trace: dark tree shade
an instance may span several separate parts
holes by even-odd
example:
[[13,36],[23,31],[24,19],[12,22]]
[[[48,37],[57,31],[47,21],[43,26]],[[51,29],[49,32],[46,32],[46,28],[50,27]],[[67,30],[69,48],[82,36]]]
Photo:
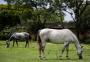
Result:
[[20,21],[19,16],[12,14],[11,14],[6,11],[4,11],[0,13],[0,31],[4,29],[6,27],[11,27],[17,25],[15,24],[20,24]]

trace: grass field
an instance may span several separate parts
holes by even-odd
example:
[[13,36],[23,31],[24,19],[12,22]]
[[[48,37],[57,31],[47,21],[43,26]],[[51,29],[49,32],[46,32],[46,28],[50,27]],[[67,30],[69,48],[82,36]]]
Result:
[[83,51],[84,49],[83,56],[83,60],[79,60],[77,54],[76,53],[76,49],[74,45],[72,44],[71,44],[69,49],[70,51],[69,50],[69,55],[70,59],[67,59],[65,56],[65,54],[63,55],[62,60],[58,59],[59,53],[60,53],[63,46],[63,44],[55,44],[47,43],[45,51],[46,59],[47,60],[40,60],[38,56],[39,56],[38,51],[38,44],[35,42],[31,42],[29,48],[24,48],[25,44],[24,42],[19,42],[19,47],[16,47],[16,44],[15,47],[11,47],[13,46],[11,44],[10,48],[6,48],[5,41],[0,41],[0,62],[90,62],[90,44],[86,44],[88,45],[84,44],[84,46]]

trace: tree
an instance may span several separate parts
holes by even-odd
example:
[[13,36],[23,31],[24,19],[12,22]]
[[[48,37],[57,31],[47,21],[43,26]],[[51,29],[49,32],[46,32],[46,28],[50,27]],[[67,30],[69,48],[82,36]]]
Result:
[[15,15],[11,13],[10,13],[7,11],[4,11],[0,12],[0,31],[4,29],[6,27],[10,27],[14,26],[18,24],[20,24],[20,20],[18,16],[19,15]]
[[[42,24],[44,28],[45,23],[48,21],[52,21],[52,20],[56,21],[58,19],[60,22],[61,21],[64,19],[62,18],[61,19],[61,20],[59,19],[61,18],[59,17],[63,17],[61,16],[61,12],[60,11],[60,16],[57,15],[54,13],[58,10],[62,8],[61,7],[62,2],[64,2],[71,8],[73,8],[76,16],[76,21],[74,22],[75,24],[76,29],[78,38],[79,38],[79,34],[80,30],[81,27],[79,25],[81,24],[82,27],[81,21],[82,23],[81,19],[82,21],[82,17],[85,10],[88,5],[87,3],[85,4],[84,5],[82,0],[6,0],[9,4],[12,4],[13,1],[13,5],[16,6],[17,10],[16,8],[16,11],[20,12],[19,16],[21,20],[25,20],[20,22],[23,22],[28,23],[27,19],[28,20],[29,18],[29,22],[32,21],[36,24],[34,24],[31,26],[35,25],[40,24],[40,27]],[[38,9],[37,6],[40,2],[40,6],[45,6],[44,4],[46,4],[47,7],[47,3],[49,2],[50,3],[50,7],[48,9],[44,7],[41,8],[43,9]],[[33,7],[36,7],[36,10],[33,9]],[[38,29],[34,30],[37,31],[37,30]],[[44,1],[44,3],[43,2]]]
[[67,2],[66,3],[70,8],[74,8],[74,11],[76,16],[75,20],[76,19],[74,23],[75,23],[76,30],[77,34],[77,36],[79,39],[80,27],[81,29],[80,25],[82,21],[81,18],[84,12],[88,5],[86,1],[86,4],[83,4],[83,1],[85,0],[63,0],[63,2]]
[[86,34],[90,31],[90,21],[89,23],[90,19],[90,6],[88,6],[85,11],[80,18],[80,21],[78,21],[82,24],[79,25],[81,34],[82,34],[82,40],[81,38],[82,42],[86,42],[84,41],[90,38],[90,36],[87,36],[90,34]]
[[5,0],[3,1],[7,1],[8,7],[8,9],[10,9],[12,0]]

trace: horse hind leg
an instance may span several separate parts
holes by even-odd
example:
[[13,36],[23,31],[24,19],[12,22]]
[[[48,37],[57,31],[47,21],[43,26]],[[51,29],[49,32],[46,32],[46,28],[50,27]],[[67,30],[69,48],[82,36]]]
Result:
[[14,42],[13,40],[13,48],[14,46],[15,40]]
[[29,46],[29,39],[28,41],[28,48]]
[[44,59],[45,58],[44,54],[46,53],[44,51],[46,43],[44,38],[43,40],[38,34],[37,39],[39,47],[39,55],[40,59]]
[[45,51],[45,46],[41,45],[40,48],[40,59],[45,59],[45,54],[44,49]]
[[45,45],[43,45],[42,48],[42,53],[43,53],[42,57],[44,60],[45,56],[45,50],[44,52],[45,48]]
[[40,36],[38,34],[37,39],[39,47],[39,56],[41,60],[42,58],[42,42]]
[[26,40],[25,49],[27,46],[27,44],[29,48],[29,41]]
[[40,59],[45,59],[45,51],[44,53],[45,48],[45,44],[42,44],[42,42],[39,42],[39,51],[40,57],[39,55]]

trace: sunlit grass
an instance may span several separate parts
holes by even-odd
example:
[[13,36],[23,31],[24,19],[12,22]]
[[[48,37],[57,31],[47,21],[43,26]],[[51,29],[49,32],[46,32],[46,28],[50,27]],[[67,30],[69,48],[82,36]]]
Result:
[[77,54],[76,53],[76,49],[74,45],[72,43],[70,46],[69,51],[70,49],[69,54],[69,58],[71,59],[67,59],[65,56],[65,54],[63,55],[62,60],[58,59],[58,57],[61,52],[61,50],[63,46],[63,44],[55,44],[47,43],[45,51],[46,60],[40,60],[38,56],[39,56],[38,51],[38,46],[37,42],[31,42],[29,48],[25,48],[25,43],[23,42],[19,42],[19,46],[17,48],[16,44],[15,47],[12,47],[12,42],[10,48],[6,48],[5,41],[0,41],[0,62],[89,62],[90,60],[90,44],[86,45],[84,43],[84,46],[83,51],[84,49],[83,54],[83,60],[79,60]]

